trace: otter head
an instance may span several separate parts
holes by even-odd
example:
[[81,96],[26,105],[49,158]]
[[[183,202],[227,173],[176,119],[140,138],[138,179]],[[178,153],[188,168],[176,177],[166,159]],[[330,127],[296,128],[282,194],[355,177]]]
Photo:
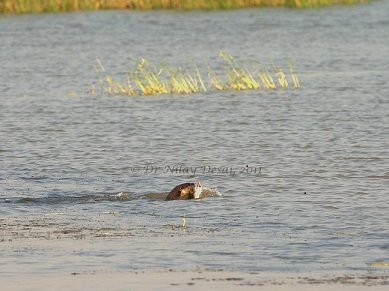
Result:
[[197,183],[187,183],[181,184],[172,189],[166,198],[166,200],[181,200],[196,199],[200,198],[200,195],[203,189],[203,185],[199,182],[195,182]]

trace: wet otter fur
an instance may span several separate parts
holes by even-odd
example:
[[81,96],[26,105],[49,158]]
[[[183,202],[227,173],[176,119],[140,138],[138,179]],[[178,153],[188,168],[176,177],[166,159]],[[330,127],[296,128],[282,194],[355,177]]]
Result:
[[172,200],[181,200],[196,199],[200,198],[200,195],[203,189],[202,183],[198,182],[196,183],[185,183],[178,185],[171,190],[167,196],[165,200],[167,201]]

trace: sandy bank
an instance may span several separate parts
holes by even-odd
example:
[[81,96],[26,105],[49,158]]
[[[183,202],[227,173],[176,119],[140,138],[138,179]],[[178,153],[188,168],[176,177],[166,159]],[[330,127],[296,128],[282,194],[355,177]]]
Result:
[[228,290],[267,290],[271,291],[284,290],[292,291],[296,290],[348,290],[352,291],[373,290],[377,291],[382,290],[387,290],[389,282],[389,276],[361,275],[328,275],[324,276],[286,275],[251,274],[238,272],[220,271],[186,271],[182,272],[170,271],[153,272],[128,272],[106,273],[100,272],[85,274],[77,273],[49,276],[33,276],[24,280],[20,278],[7,279],[5,278],[0,279],[3,290],[108,290]]

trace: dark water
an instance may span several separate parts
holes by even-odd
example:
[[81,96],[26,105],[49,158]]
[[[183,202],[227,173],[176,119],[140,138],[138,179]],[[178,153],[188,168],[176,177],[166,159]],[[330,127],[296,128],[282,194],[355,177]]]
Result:
[[[157,268],[303,272],[310,271],[380,271],[387,272],[387,268],[372,268],[371,263],[389,261],[389,214],[388,210],[389,168],[389,2],[379,1],[369,5],[307,10],[261,9],[215,12],[111,12],[56,14],[0,17],[0,235],[0,269],[3,274],[29,273],[32,265],[35,273],[95,270],[131,270]],[[218,69],[217,53],[220,49],[245,60],[256,60],[286,67],[288,58],[293,59],[302,89],[238,92],[211,92],[191,96],[113,97],[90,93],[97,80],[93,65],[98,56],[112,75],[122,76],[138,58],[145,57],[156,63],[165,62],[184,67],[194,63],[203,68],[209,63]],[[164,194],[181,182],[199,180],[224,195],[195,201],[162,201]],[[42,247],[29,247],[22,243],[26,240],[40,243]],[[128,193],[125,199],[113,199],[120,192]],[[187,227],[182,227],[184,216]]]

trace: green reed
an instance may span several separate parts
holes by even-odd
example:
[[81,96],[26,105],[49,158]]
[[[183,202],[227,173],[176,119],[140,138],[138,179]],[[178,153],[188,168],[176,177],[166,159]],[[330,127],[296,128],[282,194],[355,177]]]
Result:
[[227,9],[258,7],[281,7],[279,6],[302,8],[335,5],[339,5],[363,3],[367,3],[371,0],[0,0],[0,13],[25,13],[48,12],[75,11],[93,10],[114,9],[148,10],[161,9],[192,10],[204,10]]
[[[206,73],[201,73],[197,66],[187,70],[167,65],[153,65],[147,60],[143,58],[138,61],[133,68],[129,71],[124,79],[119,79],[112,76],[108,73],[100,60],[98,59],[95,66],[102,92],[112,96],[118,95],[139,96],[168,94],[175,95],[186,95],[210,91],[245,90],[265,90],[284,89],[289,87],[300,88],[300,84],[291,62],[288,65],[288,72],[274,65],[270,68],[263,67],[260,63],[250,62],[251,66],[246,65],[225,52],[222,51],[218,54],[222,62],[223,69],[216,73],[209,65]],[[206,75],[205,79],[202,75]]]

